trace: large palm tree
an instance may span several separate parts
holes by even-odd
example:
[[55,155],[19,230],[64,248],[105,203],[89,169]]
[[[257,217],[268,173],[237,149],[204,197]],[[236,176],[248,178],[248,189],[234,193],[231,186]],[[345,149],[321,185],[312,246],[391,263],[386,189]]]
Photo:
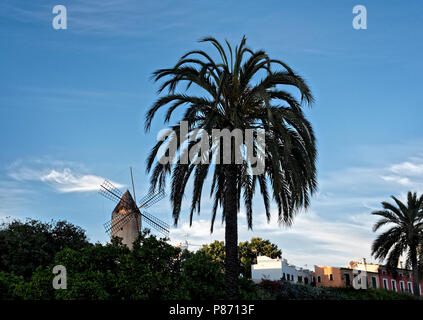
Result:
[[[168,123],[177,108],[184,107],[184,113],[180,120],[187,121],[190,134],[196,135],[198,128],[209,133],[214,129],[240,129],[243,133],[247,129],[265,129],[265,147],[261,154],[265,165],[263,174],[251,175],[252,164],[248,158],[241,164],[236,164],[234,160],[235,147],[232,141],[230,164],[184,163],[180,160],[199,140],[195,138],[189,144],[183,144],[189,135],[180,139],[181,127],[178,123],[170,128],[176,133],[158,142],[152,150],[147,160],[147,171],[151,173],[151,189],[162,188],[166,185],[166,176],[171,175],[171,192],[170,196],[175,226],[179,219],[182,201],[188,181],[193,175],[193,190],[190,214],[190,223],[196,210],[199,214],[203,187],[210,168],[214,168],[211,181],[210,196],[213,200],[211,228],[212,233],[217,210],[222,207],[222,222],[225,226],[226,259],[225,264],[226,294],[228,298],[236,298],[238,293],[239,260],[238,255],[238,233],[237,214],[240,209],[241,197],[245,206],[248,226],[251,230],[253,223],[252,201],[257,185],[262,196],[268,221],[270,220],[270,195],[277,204],[279,223],[290,225],[298,209],[308,207],[310,196],[316,188],[316,150],[314,133],[302,110],[303,105],[311,106],[313,99],[311,92],[305,81],[284,62],[272,59],[262,50],[254,51],[248,48],[244,37],[239,45],[234,48],[226,40],[226,48],[215,39],[210,37],[199,40],[215,46],[217,59],[212,55],[200,50],[191,51],[182,56],[174,67],[155,71],[153,75],[154,81],[162,81],[158,94],[162,94],[147,112],[145,127],[147,132],[158,110],[166,106],[167,110],[163,122]],[[159,148],[171,142],[176,142],[179,155],[175,155],[174,165],[154,160],[159,158]],[[220,145],[215,146],[210,139],[212,147],[209,156],[220,153]],[[260,148],[256,142],[253,147],[257,153]],[[284,90],[289,87],[295,90]]]
[[383,210],[375,211],[371,214],[383,217],[375,224],[372,231],[376,232],[381,226],[389,225],[393,226],[379,235],[372,245],[372,255],[381,260],[387,259],[387,265],[390,270],[394,271],[398,264],[400,258],[404,253],[407,257],[407,265],[412,267],[413,281],[413,287],[414,295],[419,296],[419,281],[418,250],[419,246],[422,242],[423,236],[423,212],[422,208],[423,202],[423,195],[418,198],[416,193],[408,192],[407,199],[407,204],[405,204],[392,195],[395,204],[382,201]]

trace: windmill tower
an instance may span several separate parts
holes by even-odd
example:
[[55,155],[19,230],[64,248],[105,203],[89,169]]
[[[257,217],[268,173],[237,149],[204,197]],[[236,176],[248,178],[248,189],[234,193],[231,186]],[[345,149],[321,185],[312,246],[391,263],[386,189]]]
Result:
[[135,195],[135,190],[132,175],[132,167],[131,170],[131,178],[134,198],[127,189],[122,195],[122,192],[106,179],[100,187],[99,193],[108,199],[117,202],[117,204],[112,213],[111,220],[104,224],[107,233],[109,233],[111,238],[118,237],[122,239],[122,243],[128,246],[129,250],[133,248],[133,243],[140,233],[142,229],[142,222],[145,222],[163,236],[168,238],[169,232],[169,225],[161,220],[145,211],[145,209],[156,203],[164,198],[165,194],[163,190],[156,192],[151,192],[142,198],[139,205],[136,204]]
[[[111,221],[113,226],[120,225],[115,228],[111,228],[110,233],[111,238],[116,237],[122,238],[122,243],[128,246],[129,249],[132,249],[133,243],[141,231],[141,213],[130,193],[129,190],[126,190],[121,199],[114,209],[112,213]],[[122,219],[128,220],[125,224],[121,224],[117,223]]]

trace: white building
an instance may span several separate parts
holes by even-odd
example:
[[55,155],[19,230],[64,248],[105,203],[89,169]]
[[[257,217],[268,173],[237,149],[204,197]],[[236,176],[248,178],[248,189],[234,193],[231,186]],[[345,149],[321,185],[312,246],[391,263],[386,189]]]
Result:
[[271,280],[280,280],[282,277],[282,263],[280,259],[273,259],[266,256],[257,256],[257,264],[251,265],[251,274],[253,280],[260,280],[264,279]]
[[294,266],[295,265],[290,265],[286,259],[273,259],[266,256],[257,256],[257,264],[253,264],[251,267],[252,280],[256,281],[260,281],[264,279],[276,281],[283,280],[289,281],[295,283],[299,282],[306,283],[311,283],[312,277],[312,271]]
[[281,279],[284,280],[286,280],[295,283],[298,281],[298,277],[296,267],[293,265],[288,264],[288,260],[284,259],[282,261],[282,268],[281,273],[282,271],[282,275]]

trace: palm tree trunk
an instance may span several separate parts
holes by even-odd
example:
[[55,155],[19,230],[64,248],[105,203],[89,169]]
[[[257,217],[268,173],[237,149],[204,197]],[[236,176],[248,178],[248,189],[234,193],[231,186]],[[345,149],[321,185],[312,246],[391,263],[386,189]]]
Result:
[[419,287],[419,280],[420,280],[418,267],[417,256],[417,250],[414,246],[414,248],[410,248],[411,252],[411,262],[412,266],[413,282],[413,292],[415,297],[419,298],[420,294]]
[[226,182],[225,191],[224,207],[225,221],[225,250],[226,254],[225,265],[225,292],[227,299],[233,300],[238,298],[238,284],[239,270],[238,247],[237,209],[237,186],[236,182],[237,174],[237,168],[235,164],[225,165],[225,178]]

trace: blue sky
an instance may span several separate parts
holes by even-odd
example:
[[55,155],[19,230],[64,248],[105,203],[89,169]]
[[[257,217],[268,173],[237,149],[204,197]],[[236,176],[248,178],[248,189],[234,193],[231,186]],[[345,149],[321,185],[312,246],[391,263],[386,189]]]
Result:
[[[155,99],[157,86],[149,79],[155,69],[172,66],[183,53],[194,48],[210,49],[196,41],[207,34],[236,43],[246,34],[250,48],[264,49],[273,57],[284,61],[308,80],[317,101],[307,114],[314,127],[318,141],[318,169],[319,189],[308,212],[299,214],[292,228],[278,227],[277,223],[266,224],[259,197],[256,201],[253,232],[247,231],[242,211],[240,215],[240,241],[259,235],[278,244],[289,261],[301,265],[345,265],[351,260],[367,257],[370,261],[369,245],[375,236],[370,229],[375,220],[368,214],[391,195],[403,196],[408,190],[423,191],[423,144],[421,125],[422,113],[420,96],[423,65],[421,4],[417,1],[254,1],[158,1],[113,0],[31,1],[3,0],[0,5],[0,200],[0,218],[65,219],[84,228],[92,241],[107,242],[102,224],[109,219],[113,204],[101,198],[95,190],[105,176],[125,188],[129,183],[129,165],[134,167],[137,194],[142,195],[149,186],[143,162],[155,141],[157,132],[165,127],[158,117],[151,131],[148,135],[143,130],[144,114]],[[173,244],[181,241],[187,232],[189,243],[200,244],[223,238],[223,228],[218,227],[212,235],[208,233],[210,216],[207,203],[191,229],[187,224],[185,206],[180,224],[170,232]],[[67,6],[68,30],[52,29],[52,7],[59,4]],[[352,28],[353,8],[357,3],[367,7],[367,30],[356,30]],[[149,211],[162,219],[171,222],[169,203],[166,199]],[[187,206],[191,197],[187,194]]]

